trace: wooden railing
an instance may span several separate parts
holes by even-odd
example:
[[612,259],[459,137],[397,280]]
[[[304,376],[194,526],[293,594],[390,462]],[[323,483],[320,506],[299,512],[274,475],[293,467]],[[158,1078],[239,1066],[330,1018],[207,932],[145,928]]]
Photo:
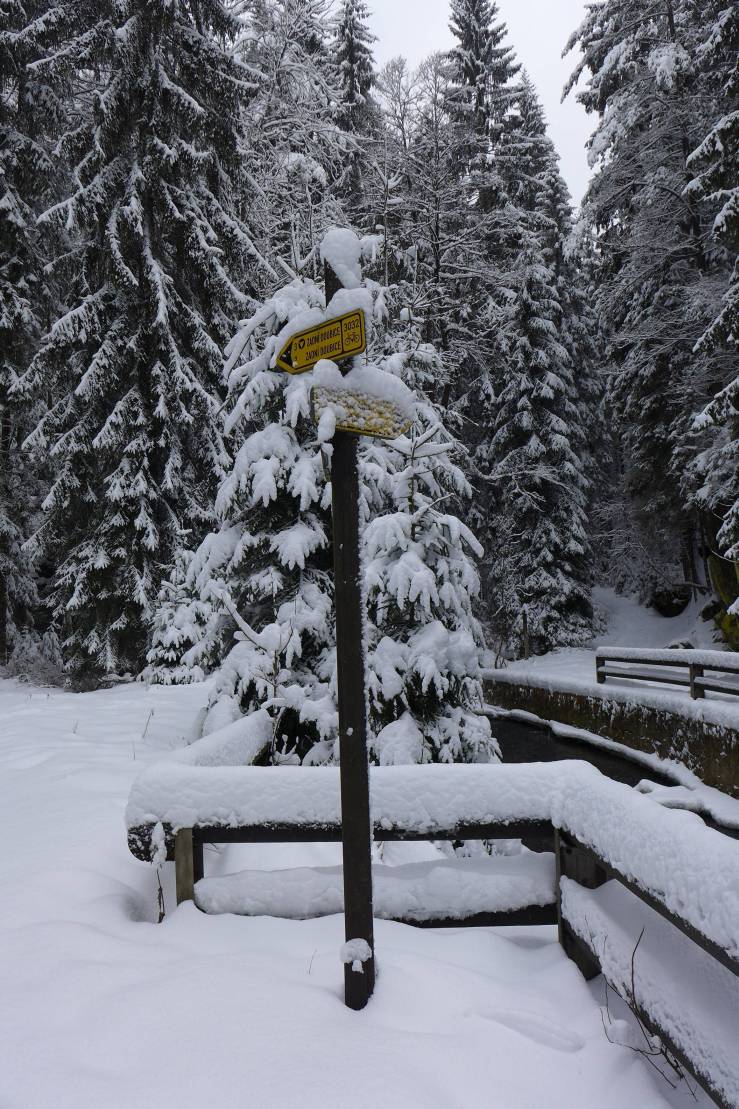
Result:
[[[374,838],[379,841],[495,840],[520,839],[536,850],[553,851],[551,903],[502,905],[496,897],[495,911],[455,913],[446,918],[407,919],[402,914],[391,918],[427,926],[493,925],[557,923],[560,945],[588,979],[601,972],[644,1024],[723,1109],[737,1109],[739,1085],[739,1030],[724,1030],[708,1051],[705,1028],[715,994],[735,1021],[739,991],[739,931],[732,883],[739,870],[739,845],[729,837],[706,828],[605,777],[582,762],[545,764],[377,768],[372,775]],[[184,766],[180,763],[144,772],[132,792],[129,811],[129,846],[138,859],[175,861],[177,901],[197,900],[197,884],[204,876],[204,844],[340,841],[341,829],[337,774],[331,769]],[[615,972],[623,945],[639,946],[633,931],[641,926],[653,936],[665,928],[664,948],[678,952],[668,970],[660,957],[651,960],[644,980],[627,983]],[[666,1011],[662,991],[676,990],[688,971],[694,979],[713,974],[707,1001],[686,988]],[[255,814],[251,823],[237,823],[235,812]],[[623,886],[626,907],[611,895]],[[600,928],[591,929],[592,917],[600,913]],[[297,812],[326,815],[296,817]],[[618,917],[627,911],[625,928]]]
[[[602,954],[593,939],[587,939],[574,929],[563,906],[563,879],[573,881],[588,890],[598,889],[608,881],[615,880],[677,929],[699,948],[734,975],[739,977],[739,959],[709,938],[682,917],[667,907],[663,901],[574,837],[558,829],[555,833],[557,868],[557,917],[559,941],[564,951],[576,964],[587,981],[603,972],[601,961]],[[736,1104],[726,1096],[700,1059],[695,1057],[686,1045],[676,1043],[671,1031],[660,1024],[649,1003],[634,996],[634,987],[625,991],[614,982],[610,982],[611,987],[623,996],[634,1013],[650,1032],[657,1035],[670,1052],[716,1102],[723,1109],[736,1109]]]
[[[227,843],[341,842],[341,825],[277,824],[271,825],[233,827],[217,826],[197,826],[191,829],[179,829],[174,838],[174,853],[177,903],[193,899],[197,903],[195,886],[204,876],[204,845]],[[374,839],[378,842],[497,840],[522,840],[536,851],[554,851],[554,830],[550,821],[523,821],[478,823],[437,828],[432,832],[401,827],[375,826]],[[522,905],[497,911],[487,911],[463,916],[453,915],[430,918],[421,921],[402,916],[390,917],[398,922],[427,927],[494,926],[553,924],[557,921],[556,901],[552,895],[551,903]]]
[[[705,692],[717,692],[739,697],[739,656],[729,652],[680,650],[622,649],[599,648],[595,653],[596,679],[600,685],[610,678],[652,682],[687,687],[693,699],[705,698]],[[729,676],[736,677],[736,682],[728,682],[721,679]]]

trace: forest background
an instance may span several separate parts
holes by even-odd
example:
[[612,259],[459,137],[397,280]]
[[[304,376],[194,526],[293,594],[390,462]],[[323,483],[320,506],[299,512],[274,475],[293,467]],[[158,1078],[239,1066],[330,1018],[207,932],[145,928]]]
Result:
[[282,338],[327,310],[321,286],[323,237],[341,227],[370,323],[369,364],[400,379],[418,398],[415,431],[393,444],[366,443],[362,453],[371,712],[389,755],[402,719],[402,747],[429,744],[433,758],[483,758],[491,740],[467,711],[479,692],[479,666],[487,645],[497,660],[586,643],[593,633],[592,585],[604,581],[669,615],[700,596],[725,643],[739,647],[739,369],[737,361],[739,198],[737,179],[739,14],[733,5],[707,0],[607,0],[592,4],[568,43],[574,73],[568,89],[592,115],[591,184],[574,216],[536,90],[511,48],[494,0],[450,0],[452,47],[412,70],[400,56],[377,71],[365,0],[60,0],[0,0],[0,661],[11,673],[90,686],[127,674],[185,682],[212,672],[226,716],[269,701],[279,721],[282,750],[316,761],[329,757],[336,713],[326,449],[309,417],[309,381],[287,380],[269,367]]

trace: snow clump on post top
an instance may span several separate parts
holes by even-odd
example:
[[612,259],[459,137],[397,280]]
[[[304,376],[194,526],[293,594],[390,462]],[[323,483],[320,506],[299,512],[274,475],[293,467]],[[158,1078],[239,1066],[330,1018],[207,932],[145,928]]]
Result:
[[361,257],[362,249],[360,241],[353,231],[347,229],[333,228],[325,234],[320,246],[320,252],[321,260],[329,265],[344,288],[351,289],[359,288],[362,282],[361,265]]

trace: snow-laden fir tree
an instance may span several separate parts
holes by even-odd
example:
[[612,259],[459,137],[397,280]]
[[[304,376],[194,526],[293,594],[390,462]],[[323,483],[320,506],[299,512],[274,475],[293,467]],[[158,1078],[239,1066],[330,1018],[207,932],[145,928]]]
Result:
[[456,397],[458,407],[471,411],[476,384],[485,370],[499,354],[497,338],[498,322],[495,305],[505,284],[509,258],[505,240],[508,236],[507,198],[498,161],[498,150],[509,126],[510,114],[516,91],[515,79],[520,67],[506,42],[507,30],[494,0],[453,0],[450,27],[456,41],[447,58],[447,108],[456,132],[453,154],[457,172],[456,199],[460,229],[473,245],[471,253],[477,263],[470,273],[465,255],[456,264],[458,275],[448,293],[457,308],[450,321],[450,351],[459,350],[452,372],[453,386],[445,399]]
[[331,52],[336,71],[338,95],[335,112],[336,121],[342,132],[342,140],[346,148],[342,178],[338,186],[346,218],[355,226],[374,230],[378,215],[373,209],[371,193],[367,183],[367,175],[378,170],[375,159],[382,159],[379,131],[381,127],[378,107],[373,94],[376,77],[373,44],[376,38],[370,29],[370,10],[364,0],[342,0],[337,10]]
[[[218,670],[208,726],[212,728],[267,705],[274,719],[273,758],[328,759],[337,728],[337,714],[332,686],[334,668],[330,536],[330,503],[322,453],[310,409],[311,374],[292,377],[272,367],[275,355],[290,334],[323,319],[324,293],[310,278],[297,279],[273,294],[245,321],[228,348],[227,374],[232,406],[227,425],[241,444],[218,492],[216,505],[221,525],[206,537],[194,555],[192,582],[200,597],[220,610],[227,624],[223,642],[225,654]],[[199,651],[212,649],[203,641]]]
[[496,0],[451,0],[449,26],[456,41],[449,55],[450,71],[449,101],[456,116],[465,122],[470,138],[469,150],[474,158],[485,158],[498,130],[503,124],[508,95],[508,87],[519,69],[512,48],[504,43],[508,29],[500,18]]
[[377,109],[371,97],[371,91],[375,82],[374,58],[372,45],[376,38],[369,29],[370,10],[364,0],[341,0],[337,13],[334,41],[332,45],[333,58],[339,74],[340,102],[337,108],[337,119],[343,130],[355,135],[366,135],[372,130],[377,117]]
[[712,226],[712,232],[717,248],[724,261],[724,272],[730,275],[720,311],[700,340],[701,349],[736,342],[739,331],[739,272],[735,263],[739,244],[739,181],[737,171],[739,156],[739,22],[739,13],[735,6],[727,6],[719,12],[697,52],[696,64],[711,92],[715,115],[705,136],[688,158],[687,168],[692,177],[686,189],[686,195],[708,203],[712,212],[718,207]]
[[34,354],[49,311],[55,302],[53,283],[46,270],[48,239],[36,229],[36,214],[54,186],[54,165],[49,149],[60,119],[60,104],[36,73],[34,66],[44,55],[43,5],[30,0],[24,4],[13,0],[0,2],[0,663],[7,662],[22,628],[30,635],[31,613],[37,602],[35,576],[30,556],[22,547],[28,536],[41,482],[40,467],[20,450],[31,425],[38,398],[13,396],[13,389]]
[[[710,445],[697,456],[692,467],[697,487],[695,498],[702,511],[721,521],[717,534],[717,548],[729,560],[739,565],[739,366],[736,361],[739,341],[739,141],[739,13],[734,5],[721,10],[697,52],[697,65],[705,74],[716,103],[716,116],[703,140],[688,160],[688,169],[693,176],[685,192],[714,211],[718,208],[712,227],[715,251],[724,262],[724,272],[729,274],[718,312],[697,343],[698,352],[723,350],[728,363],[715,396],[698,416],[693,426],[698,433],[705,427],[713,430]],[[739,595],[730,607],[735,617],[739,617]],[[732,628],[735,643],[739,643],[739,623]]]
[[421,340],[418,327],[410,322],[393,336],[396,350],[381,363],[386,371],[400,377],[416,393],[415,423],[410,432],[391,442],[368,442],[363,449],[363,473],[375,468],[378,487],[385,493],[385,511],[366,520],[364,535],[364,575],[369,624],[368,685],[374,753],[381,764],[434,761],[449,762],[486,762],[500,757],[487,720],[476,713],[483,701],[480,670],[483,641],[481,628],[472,609],[481,588],[475,563],[483,550],[462,518],[473,494],[460,466],[461,446],[443,425],[440,411],[427,397],[445,371],[438,350]]
[[565,240],[571,230],[568,198],[534,87],[525,73],[492,156],[498,180],[498,205],[491,215],[490,248],[499,271],[491,308],[494,331],[494,353],[469,387],[468,409],[474,420],[472,442],[478,485],[473,522],[488,553],[484,566],[484,593],[488,617],[499,653],[527,654],[585,641],[591,632],[590,555],[587,524],[589,439],[594,421],[593,343],[574,264],[565,258]]
[[50,602],[70,670],[97,675],[141,667],[153,606],[184,529],[202,530],[211,516],[214,490],[227,462],[218,419],[222,346],[247,301],[243,265],[253,255],[252,244],[237,214],[231,179],[238,173],[239,111],[251,88],[249,73],[223,45],[239,28],[219,0],[204,0],[195,8],[178,0],[130,0],[114,6],[101,0],[84,8],[70,3],[60,11],[58,50],[36,68],[38,76],[53,86],[73,74],[99,74],[92,96],[80,99],[81,110],[59,144],[73,172],[73,191],[42,215],[43,228],[63,225],[74,238],[77,275],[68,311],[54,322],[18,386],[19,396],[43,395],[50,403],[29,440],[32,447],[48,450],[56,470],[38,539],[45,557],[56,566]]
[[141,679],[156,684],[187,684],[203,680],[208,669],[220,656],[220,634],[224,621],[207,595],[202,597],[194,591],[188,575],[193,561],[193,552],[183,548],[177,553],[172,571],[162,583],[153,612],[151,639],[151,646],[147,654],[147,664]]
[[[702,70],[697,54],[706,34],[704,8],[687,0],[664,0],[646,5],[639,0],[609,0],[591,8],[569,46],[580,46],[583,56],[569,84],[588,74],[577,98],[598,117],[598,127],[590,143],[590,159],[595,171],[586,199],[582,222],[596,230],[597,306],[608,344],[607,355],[612,364],[608,408],[619,429],[622,456],[628,464],[626,483],[642,526],[636,541],[646,549],[653,595],[658,586],[701,585],[701,571],[696,561],[700,531],[713,546],[716,526],[711,513],[699,510],[694,461],[715,443],[715,427],[694,428],[693,419],[736,374],[731,367],[735,355],[697,344],[718,313],[732,263],[711,245],[710,230],[722,200],[702,204],[697,193],[687,188],[693,176],[686,163],[717,117],[717,103],[708,74]],[[658,547],[666,545],[673,556],[660,564]]]
[[493,403],[490,437],[478,446],[478,464],[489,488],[491,511],[485,537],[492,546],[490,576],[497,610],[490,615],[510,631],[516,654],[542,653],[555,647],[582,644],[592,633],[589,581],[587,519],[588,480],[583,470],[582,452],[587,433],[582,411],[578,410],[575,369],[559,335],[563,317],[555,280],[535,236],[524,229],[507,329],[508,343],[505,378],[500,379]]
[[[382,323],[383,291],[359,286],[360,242],[345,230],[324,240],[324,251],[341,242],[343,280],[358,287],[340,290],[326,309],[322,291],[311,279],[297,279],[274,294],[244,324],[229,346],[227,366],[232,405],[228,423],[242,442],[216,500],[222,524],[198,548],[188,575],[194,587],[228,622],[207,725],[210,729],[266,706],[273,719],[272,761],[324,762],[333,758],[337,726],[330,494],[326,450],[312,417],[310,396],[316,371],[292,377],[273,368],[275,355],[292,334],[356,303],[363,307],[368,325]],[[470,711],[480,698],[479,674],[480,632],[470,609],[478,582],[472,560],[477,543],[450,508],[470,492],[458,468],[448,457],[456,447],[429,404],[419,410],[427,423],[427,438],[365,445],[361,459],[361,514],[365,526],[371,726],[382,735],[376,755],[383,761],[485,759],[496,755],[487,722]],[[433,379],[439,368],[427,347],[413,357],[400,351],[387,357],[385,381],[394,375]],[[402,582],[422,558],[429,563],[404,588]],[[420,746],[402,742],[409,733],[425,736]],[[207,636],[196,650],[205,651]]]

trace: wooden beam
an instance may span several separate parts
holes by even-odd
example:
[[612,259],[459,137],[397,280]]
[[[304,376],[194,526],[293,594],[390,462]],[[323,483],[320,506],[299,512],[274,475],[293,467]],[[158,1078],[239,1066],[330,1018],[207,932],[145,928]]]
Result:
[[605,873],[598,865],[594,855],[573,842],[561,830],[555,829],[555,848],[556,870],[555,884],[556,894],[556,910],[559,942],[567,956],[576,964],[586,980],[591,980],[601,972],[600,963],[591,950],[571,928],[562,911],[561,877],[567,877],[590,889],[597,888],[607,880]]
[[556,903],[542,906],[526,906],[516,909],[477,913],[461,919],[447,917],[425,920],[420,920],[404,917],[396,917],[386,918],[418,928],[452,928],[551,925],[557,924],[557,914]]
[[187,900],[194,900],[193,832],[191,828],[177,830],[175,838],[175,864],[176,886],[176,899],[178,905]]
[[[369,798],[369,770],[367,736],[367,697],[365,683],[364,633],[365,626],[360,547],[358,436],[337,429],[332,440],[331,474],[338,706],[345,932],[346,940],[364,940],[370,949],[369,959],[345,963],[345,1002],[353,1010],[363,1008],[373,992],[375,979],[371,855],[372,835]],[[325,267],[325,292],[327,305],[341,284],[327,261]]]
[[[414,842],[469,840],[493,840],[526,839],[536,843],[541,849],[554,850],[554,829],[549,821],[513,821],[506,822],[460,824],[449,827],[420,829],[404,827],[375,825],[373,833],[375,841]],[[312,825],[304,824],[269,824],[233,827],[197,825],[192,829],[195,843],[210,843],[337,842],[341,842],[341,825]]]

